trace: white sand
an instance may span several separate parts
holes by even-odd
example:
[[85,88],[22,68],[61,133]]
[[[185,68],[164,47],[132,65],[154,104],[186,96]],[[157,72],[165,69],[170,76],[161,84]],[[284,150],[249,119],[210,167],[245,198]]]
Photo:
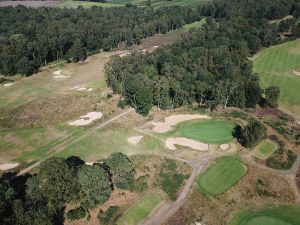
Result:
[[158,48],[160,46],[153,46],[154,48]]
[[177,149],[175,145],[179,145],[189,147],[196,150],[202,151],[206,151],[209,149],[209,145],[208,144],[193,140],[194,139],[190,139],[182,137],[177,137],[179,138],[168,138],[165,142],[166,147],[171,150],[175,150]]
[[300,76],[300,71],[294,70],[293,71],[294,75]]
[[94,90],[92,88],[80,87],[77,86],[75,87],[70,88],[70,90],[84,91],[86,91],[90,92]]
[[153,127],[154,126],[152,130],[155,132],[160,133],[164,133],[169,131],[172,130],[172,126],[174,126],[182,122],[195,119],[208,119],[212,118],[206,115],[192,114],[186,114],[184,115],[173,115],[165,118],[165,122],[152,122]]
[[86,91],[90,92],[94,90],[92,88],[88,88]]
[[3,171],[12,169],[18,166],[20,164],[18,163],[8,163],[6,164],[0,164],[0,170],[2,170]]
[[143,138],[142,134],[141,136],[133,136],[127,139],[129,143],[134,144],[138,144],[141,140]]
[[52,77],[54,78],[52,79],[59,79],[68,78],[70,76],[61,75],[57,75]]
[[92,165],[96,162],[85,162],[85,165],[94,166]]
[[2,86],[7,87],[14,85],[13,84],[13,83],[7,83]]
[[84,87],[80,87],[76,89],[78,90],[76,91],[84,91],[88,89]]
[[58,76],[61,75],[62,70],[58,70],[53,73],[53,74]]
[[127,52],[122,54],[118,55],[121,57],[122,57],[133,54],[129,52]]
[[85,126],[89,124],[98,119],[102,118],[102,113],[100,112],[90,112],[86,114],[87,115],[82,116],[77,120],[73,121],[69,123],[68,124],[72,126]]
[[222,144],[219,146],[220,150],[224,151],[229,149],[230,147],[230,145],[228,144]]

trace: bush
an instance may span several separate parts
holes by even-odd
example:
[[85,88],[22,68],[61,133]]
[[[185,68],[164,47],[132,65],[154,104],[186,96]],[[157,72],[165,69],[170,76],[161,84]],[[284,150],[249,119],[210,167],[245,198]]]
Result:
[[125,107],[125,101],[122,99],[121,98],[118,102],[117,106],[120,108],[124,109]]
[[294,152],[290,150],[286,151],[285,150],[284,148],[280,147],[275,153],[274,155],[266,160],[266,166],[272,168],[280,170],[286,170],[290,169],[293,165],[297,158],[297,156]]
[[100,211],[98,215],[98,220],[99,220],[101,224],[109,224],[109,223],[112,219],[117,213],[118,211],[118,207],[116,206],[110,206],[107,210],[106,212]]
[[149,177],[149,175],[144,175],[146,176],[141,176],[136,180],[133,183],[130,188],[131,191],[142,192],[146,191],[148,187],[148,183],[147,181]]
[[82,208],[75,208],[77,209],[72,209],[68,211],[67,216],[68,219],[71,220],[77,220],[85,217],[86,215],[86,211]]

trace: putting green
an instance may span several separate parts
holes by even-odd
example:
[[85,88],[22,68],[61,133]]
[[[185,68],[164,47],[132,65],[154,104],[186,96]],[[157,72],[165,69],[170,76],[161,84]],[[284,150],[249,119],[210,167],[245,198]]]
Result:
[[254,150],[255,157],[259,159],[265,159],[267,158],[276,150],[277,146],[276,144],[271,141],[267,139],[260,142],[259,144]]
[[240,160],[235,157],[223,157],[218,159],[215,164],[208,168],[206,172],[202,174],[198,177],[197,182],[199,189],[202,193],[208,196],[216,196],[225,192],[238,182],[246,173],[246,167],[242,164]]
[[232,225],[299,225],[300,223],[300,207],[298,206],[282,206],[278,207],[261,210],[260,211],[251,209],[244,211],[236,215],[233,219],[229,224]]
[[136,204],[121,216],[117,223],[119,225],[133,225],[138,224],[147,217],[156,206],[161,202],[162,198],[159,194],[153,193],[151,193],[145,197],[139,202]]
[[178,128],[179,135],[188,138],[201,141],[206,143],[219,144],[228,142],[233,140],[232,132],[235,125],[233,122],[227,121],[213,120],[210,120],[206,121],[192,121],[180,124]]

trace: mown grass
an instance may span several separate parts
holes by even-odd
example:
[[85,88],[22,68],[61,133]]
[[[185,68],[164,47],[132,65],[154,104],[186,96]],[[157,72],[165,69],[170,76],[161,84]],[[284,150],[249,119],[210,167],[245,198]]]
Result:
[[276,150],[277,146],[276,144],[269,140],[263,140],[254,150],[255,157],[257,157],[259,159],[265,159],[267,158]]
[[107,3],[96,2],[80,1],[74,1],[70,0],[68,1],[64,1],[58,4],[54,5],[54,7],[63,8],[75,8],[75,9],[79,7],[80,6],[84,8],[90,8],[94,6],[102,7],[104,8],[113,7],[117,7],[122,6],[121,4]]
[[207,196],[211,196],[213,197],[221,194],[227,191],[239,181],[246,173],[246,168],[237,157],[223,157],[218,159],[215,164],[210,167],[202,174],[197,178],[197,184],[200,192]]
[[280,206],[278,207],[274,207],[262,210],[260,210],[250,209],[242,212],[235,216],[231,222],[230,221],[230,225],[299,225],[300,223],[300,206]]
[[254,71],[259,74],[261,80],[261,84],[263,88],[270,86],[278,86],[281,92],[280,97],[280,101],[286,104],[291,105],[300,105],[300,93],[299,89],[300,85],[300,76],[295,75],[292,70],[300,70],[300,40],[295,40],[273,47],[266,49],[259,53],[257,57],[255,57],[253,61],[254,67]]
[[139,202],[132,207],[126,212],[120,218],[117,223],[119,225],[133,225],[138,224],[145,219],[158,204],[162,201],[162,197],[159,194],[155,193],[151,193],[146,196]]

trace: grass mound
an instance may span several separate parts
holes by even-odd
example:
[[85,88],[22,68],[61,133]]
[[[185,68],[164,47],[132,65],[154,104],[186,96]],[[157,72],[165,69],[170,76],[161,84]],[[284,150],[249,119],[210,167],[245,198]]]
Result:
[[208,143],[215,144],[219,144],[228,142],[232,140],[233,140],[232,132],[234,127],[235,127],[235,124],[229,121],[208,120],[210,121],[192,121],[184,123],[180,125],[179,125],[178,129],[180,136],[181,136]]
[[156,206],[160,203],[162,198],[159,194],[153,193],[148,195],[122,215],[122,217],[118,220],[117,224],[120,225],[133,225],[138,224],[147,217]]
[[300,207],[298,206],[279,206],[281,207],[271,208],[259,211],[255,210],[247,210],[236,215],[231,222],[230,225],[296,225],[300,224]]
[[255,157],[257,157],[259,159],[264,159],[268,158],[271,154],[273,154],[277,147],[275,143],[274,143],[269,140],[264,140],[255,148],[254,153]]
[[246,167],[242,164],[240,160],[234,157],[223,157],[218,159],[215,164],[208,168],[206,172],[202,174],[198,177],[197,182],[199,189],[202,193],[208,196],[216,196],[221,194],[227,191],[241,179],[246,173]]

